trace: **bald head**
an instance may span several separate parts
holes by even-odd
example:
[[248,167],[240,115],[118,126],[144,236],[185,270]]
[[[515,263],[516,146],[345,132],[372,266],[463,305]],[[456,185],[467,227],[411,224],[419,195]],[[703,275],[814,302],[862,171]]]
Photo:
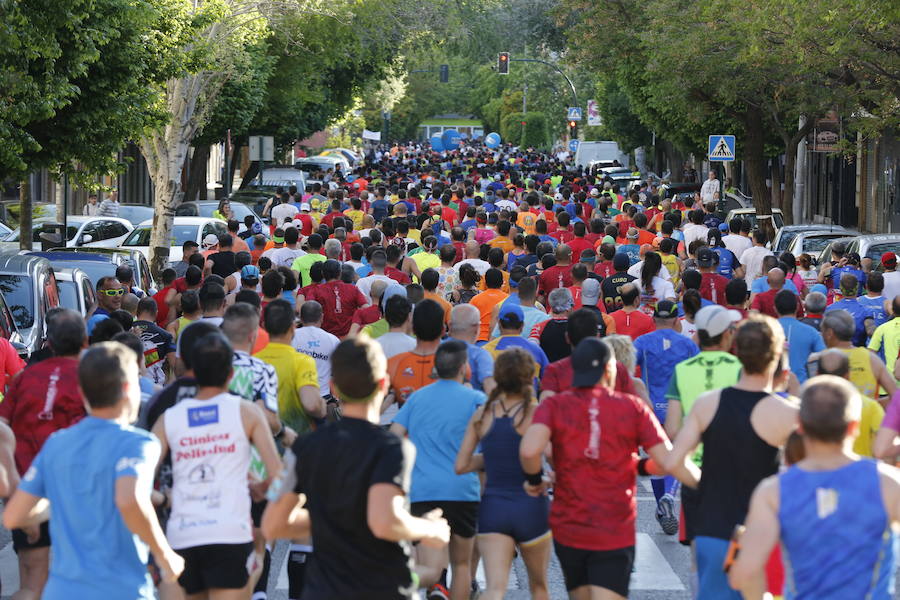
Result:
[[783,270],[777,267],[768,271],[767,279],[769,284],[772,289],[780,289],[784,286],[785,280],[785,274]]
[[452,337],[457,337],[457,333],[464,333],[479,327],[480,321],[480,314],[477,308],[469,304],[461,304],[452,308],[450,318],[449,330]]
[[468,258],[479,258],[480,252],[480,244],[474,240],[470,240],[465,244],[466,256]]
[[555,257],[557,261],[557,264],[569,262],[571,258],[571,250],[569,246],[565,244],[561,244],[556,247],[555,253]]
[[831,375],[845,379],[849,379],[850,369],[849,357],[843,351],[836,349],[828,349],[820,353],[818,361],[818,374],[823,375]]
[[370,296],[374,302],[372,303],[377,303],[383,296],[384,292],[388,285],[388,283],[382,280],[376,280],[372,285],[370,289]]
[[861,417],[862,400],[856,388],[849,381],[830,375],[823,375],[812,378],[805,383],[801,392],[801,405],[799,413],[799,419],[804,435],[811,440],[833,444],[842,444],[848,435],[848,426],[852,423],[858,423]]

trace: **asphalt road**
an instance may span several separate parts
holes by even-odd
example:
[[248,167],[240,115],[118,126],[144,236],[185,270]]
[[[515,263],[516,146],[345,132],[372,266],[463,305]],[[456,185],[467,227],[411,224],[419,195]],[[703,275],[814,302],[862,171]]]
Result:
[[[638,485],[638,512],[636,566],[632,577],[630,598],[638,600],[690,600],[690,557],[687,549],[677,543],[677,538],[664,535],[654,517],[655,504],[648,480],[642,479]],[[2,584],[2,599],[5,600],[18,589],[18,575],[16,558],[11,545],[9,531],[0,529],[0,580]],[[276,546],[269,581],[269,600],[287,600],[286,544],[281,543]],[[510,600],[524,600],[530,598],[526,570],[520,558],[514,562],[506,598]],[[548,576],[551,598],[563,600],[567,597],[562,574],[555,556],[553,555]],[[478,578],[481,585],[485,585],[483,572],[479,569]]]

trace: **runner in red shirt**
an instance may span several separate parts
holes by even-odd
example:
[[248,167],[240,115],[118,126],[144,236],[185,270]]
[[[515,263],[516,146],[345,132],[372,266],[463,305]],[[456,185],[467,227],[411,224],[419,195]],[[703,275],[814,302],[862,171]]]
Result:
[[574,238],[565,243],[570,247],[573,256],[580,257],[582,252],[587,249],[593,249],[593,245],[586,237],[586,226],[582,221],[573,225]]
[[[519,448],[528,493],[535,496],[545,493],[550,481],[542,478],[542,456],[548,443],[552,444],[555,476],[554,495],[550,518],[555,548],[571,597],[609,597],[609,591],[627,598],[635,554],[636,492],[636,474],[661,473],[659,466],[668,458],[671,447],[665,433],[646,403],[633,395],[612,391],[617,376],[611,349],[598,338],[588,337],[581,341],[572,353],[572,389],[546,398],[538,407]],[[696,486],[700,471],[691,465],[680,469],[675,475],[687,485]],[[638,460],[638,448],[642,446],[651,458]]]
[[656,330],[653,317],[641,311],[640,293],[637,287],[632,283],[627,283],[621,287],[620,297],[623,303],[622,309],[615,311],[611,315],[616,325],[616,333],[629,336],[633,340],[642,335]]
[[172,319],[169,318],[170,306],[174,305],[178,292],[175,288],[176,274],[175,270],[171,268],[163,269],[161,276],[163,287],[152,297],[157,305],[157,309],[156,324],[163,328],[167,327]]
[[697,264],[701,273],[701,284],[700,289],[701,297],[707,300],[723,306],[727,305],[726,292],[726,288],[729,282],[727,278],[715,272],[717,256],[715,252],[709,248],[701,248],[697,254]]
[[541,274],[539,280],[539,293],[544,296],[554,289],[562,287],[569,287],[573,284],[571,273],[571,250],[566,244],[560,244],[555,251],[556,265],[545,269]]
[[[79,313],[66,309],[50,314],[47,324],[47,340],[55,356],[28,366],[13,380],[5,397],[0,405],[0,420],[10,426],[16,437],[14,459],[19,476],[23,476],[50,435],[79,421],[86,415],[85,405],[80,392],[78,376],[78,355],[88,345],[84,321]],[[41,523],[38,539],[30,539],[24,530],[17,529],[12,532],[14,548],[21,562],[28,566],[22,570],[21,589],[31,591],[39,598],[48,575],[50,539],[48,521]]]
[[574,239],[574,234],[569,230],[570,218],[567,212],[560,212],[557,218],[557,228],[548,234],[552,237],[558,240],[560,244],[566,244],[569,240]]
[[347,335],[352,324],[352,318],[358,309],[368,304],[366,298],[355,285],[340,281],[341,265],[337,260],[326,260],[321,267],[326,282],[310,290],[306,300],[316,300],[323,308],[323,318],[322,329],[340,338]]

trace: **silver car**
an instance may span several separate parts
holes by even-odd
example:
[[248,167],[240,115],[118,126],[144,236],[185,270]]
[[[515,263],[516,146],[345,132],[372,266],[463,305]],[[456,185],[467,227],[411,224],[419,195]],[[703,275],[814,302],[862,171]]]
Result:
[[813,259],[817,259],[821,253],[829,244],[833,240],[853,235],[855,232],[841,228],[835,228],[830,231],[811,231],[801,232],[794,236],[787,248],[786,251],[798,257],[802,254],[810,255]]
[[848,245],[848,252],[854,252],[859,254],[863,261],[864,268],[870,268],[866,264],[867,259],[871,261],[871,268],[877,270],[881,270],[881,256],[887,252],[893,252],[900,255],[900,234],[871,234],[869,235],[863,235],[853,238]]
[[29,353],[39,350],[46,335],[46,314],[52,308],[59,306],[59,293],[55,276],[49,260],[39,256],[5,252],[0,254],[0,288],[12,314],[16,326]]

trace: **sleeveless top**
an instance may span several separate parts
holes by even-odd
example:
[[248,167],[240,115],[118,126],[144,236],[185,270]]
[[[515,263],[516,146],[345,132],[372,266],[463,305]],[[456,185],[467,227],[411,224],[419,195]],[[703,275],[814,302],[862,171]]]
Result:
[[711,248],[719,256],[719,263],[716,270],[717,273],[729,279],[733,278],[734,263],[736,259],[735,255],[731,251],[726,248],[720,247]]
[[488,432],[482,439],[480,444],[483,456],[486,475],[486,484],[483,496],[494,495],[502,495],[527,496],[521,483],[526,479],[519,460],[519,447],[521,440],[521,435],[516,431],[514,419],[519,410],[515,410],[512,415],[495,416]]
[[212,544],[240,544],[252,541],[251,501],[247,484],[247,476],[250,465],[250,444],[244,429],[240,413],[241,398],[224,393],[207,400],[186,399],[164,412],[165,428],[172,461],[173,483],[172,509],[167,527],[167,537],[174,550]]
[[891,599],[896,561],[897,535],[893,530],[883,503],[877,465],[872,459],[862,459],[835,470],[812,472],[793,466],[779,476],[779,519],[786,577],[784,595],[786,599],[842,600],[849,598]]
[[704,447],[702,473],[699,488],[699,517],[695,526],[696,535],[728,540],[735,526],[745,520],[752,492],[763,479],[778,472],[779,464],[779,449],[768,444],[756,434],[749,418],[756,404],[771,394],[764,392],[754,392],[728,387],[721,391],[719,404],[712,421],[701,436]]
[[669,273],[673,286],[677,286],[680,279],[680,273],[676,258],[674,254],[667,255],[660,253],[662,263]]
[[849,379],[862,395],[869,398],[876,398],[879,385],[871,366],[871,358],[870,351],[864,347],[856,347],[852,348],[839,348],[848,357],[850,365],[850,372]]

